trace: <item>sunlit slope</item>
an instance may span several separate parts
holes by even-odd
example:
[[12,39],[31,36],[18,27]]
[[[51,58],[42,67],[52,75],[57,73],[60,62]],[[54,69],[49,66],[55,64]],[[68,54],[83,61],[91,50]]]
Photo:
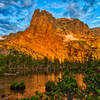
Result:
[[[29,55],[36,59],[42,59],[45,57],[46,57],[51,60],[54,61],[54,59],[60,59],[58,60],[63,63],[64,59],[71,61],[84,61],[84,58],[85,60],[87,54],[91,52],[92,54],[93,52],[93,56],[97,57],[100,53],[99,54],[100,42],[100,37],[92,33],[90,33],[88,26],[78,20],[70,19],[56,19],[48,12],[44,10],[40,12],[39,10],[36,10],[33,15],[32,20],[29,27],[23,32],[19,32],[15,35],[10,37],[10,36],[6,39],[5,40],[3,43],[6,47],[8,49],[13,49]],[[81,32],[81,28],[78,27],[83,26],[85,26],[82,28],[86,28]],[[73,28],[74,26],[76,27],[75,30],[78,30],[74,32]],[[77,24],[74,24],[75,23]]]

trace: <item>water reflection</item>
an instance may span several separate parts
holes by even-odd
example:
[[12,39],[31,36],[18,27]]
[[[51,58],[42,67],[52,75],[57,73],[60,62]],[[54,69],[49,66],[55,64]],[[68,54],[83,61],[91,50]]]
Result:
[[[54,74],[37,74],[31,75],[17,76],[17,77],[15,76],[11,77],[13,76],[5,77],[0,77],[0,95],[5,94],[9,97],[9,100],[12,100],[13,97],[13,100],[17,98],[19,99],[17,100],[20,100],[21,97],[29,97],[33,96],[35,91],[38,91],[42,93],[45,92],[45,83],[49,81],[50,80],[57,82],[58,78],[61,78],[62,74],[61,76],[61,73],[56,75]],[[9,89],[10,85],[13,81],[24,81],[26,85],[26,88],[24,93],[16,93],[12,91]],[[0,97],[1,99],[1,95]]]

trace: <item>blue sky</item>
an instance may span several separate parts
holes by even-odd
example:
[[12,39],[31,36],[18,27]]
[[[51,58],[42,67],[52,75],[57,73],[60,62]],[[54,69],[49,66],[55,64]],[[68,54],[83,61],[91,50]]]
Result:
[[32,15],[34,12],[34,10],[38,8],[42,10],[44,9],[50,12],[54,17],[59,18],[63,17],[66,18],[77,18],[84,22],[85,23],[89,25],[89,27],[93,28],[94,27],[100,27],[100,1],[98,0],[0,0],[0,35],[3,35],[11,33],[16,33],[16,32],[25,30],[29,25],[31,20]]

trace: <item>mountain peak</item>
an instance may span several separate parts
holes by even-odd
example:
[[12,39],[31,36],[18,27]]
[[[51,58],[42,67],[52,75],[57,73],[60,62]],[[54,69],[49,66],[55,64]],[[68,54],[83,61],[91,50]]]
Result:
[[14,49],[23,53],[30,55],[36,59],[40,58],[42,59],[45,57],[53,61],[56,57],[57,60],[58,58],[60,62],[63,62],[65,58],[66,59],[72,61],[74,59],[78,61],[83,59],[81,57],[81,53],[85,58],[85,56],[88,52],[89,51],[94,52],[91,47],[93,47],[98,48],[98,47],[100,44],[99,40],[100,38],[98,38],[95,36],[90,34],[90,28],[85,24],[79,20],[77,19],[73,19],[63,18],[57,19],[52,16],[49,12],[44,10],[40,11],[39,9],[36,9],[33,16],[29,27],[23,32],[19,32],[15,35],[12,34],[8,36],[8,40],[5,40],[4,42],[7,48],[10,49]]
[[56,19],[52,16],[53,15],[48,12],[44,10],[40,11],[40,9],[36,9],[34,12],[34,15],[32,17],[31,23],[28,29],[26,30],[27,32],[33,34],[31,33],[36,34],[44,34],[47,33],[45,34],[49,33],[53,33],[54,30],[56,26],[55,25]]
[[40,12],[40,9],[36,9],[34,12],[33,16],[43,16],[44,15],[49,17],[53,17],[52,14],[45,10],[41,10]]
[[39,14],[40,13],[40,9],[36,9],[34,12],[34,16]]

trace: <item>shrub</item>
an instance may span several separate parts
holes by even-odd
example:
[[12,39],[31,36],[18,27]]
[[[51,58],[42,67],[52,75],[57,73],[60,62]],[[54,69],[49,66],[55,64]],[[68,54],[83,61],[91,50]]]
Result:
[[47,87],[45,88],[47,92],[53,92],[56,88],[56,86],[54,82],[52,81],[48,81],[45,86]]
[[22,82],[18,82],[16,81],[12,83],[10,87],[11,90],[24,90],[25,88],[25,84],[22,80]]

